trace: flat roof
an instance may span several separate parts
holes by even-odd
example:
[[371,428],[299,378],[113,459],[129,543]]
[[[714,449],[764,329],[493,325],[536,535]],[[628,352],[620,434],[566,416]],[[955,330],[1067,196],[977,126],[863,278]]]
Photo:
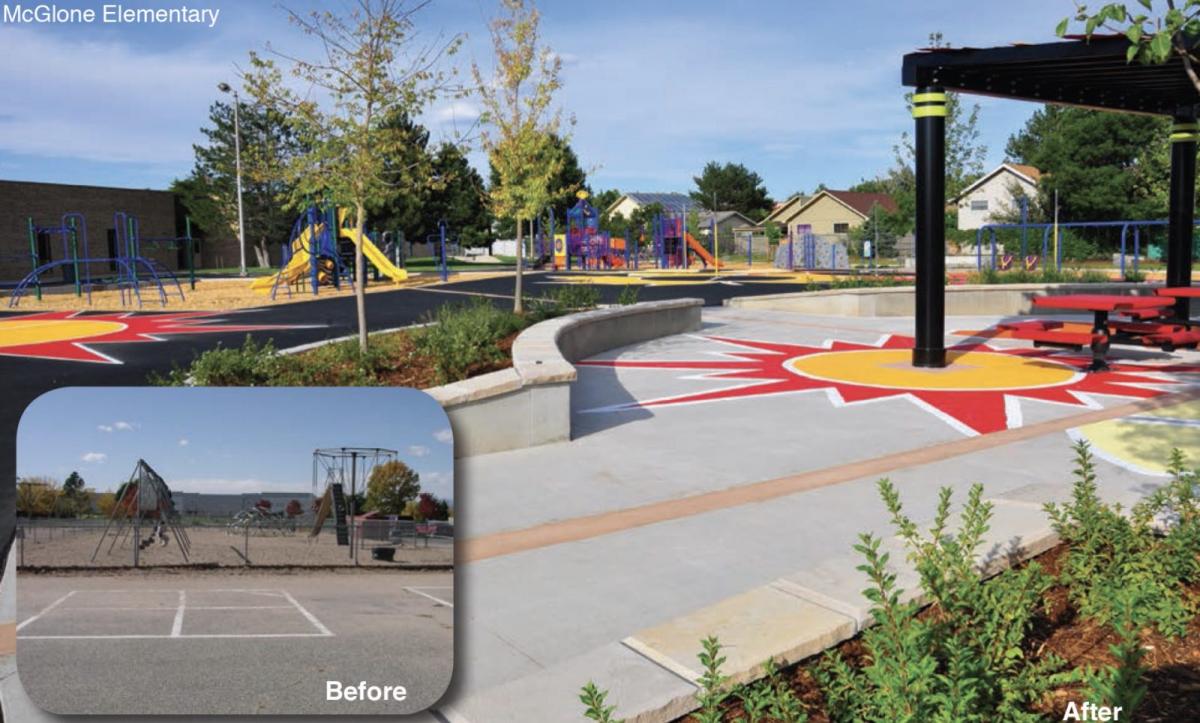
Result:
[[1193,115],[1200,104],[1200,93],[1189,79],[1181,59],[1177,55],[1162,65],[1147,65],[1125,61],[1129,42],[1124,36],[1094,36],[1090,39],[1078,39],[1049,43],[986,48],[932,48],[904,55],[901,84],[912,87],[939,86],[957,92],[1126,112],[1162,115]]

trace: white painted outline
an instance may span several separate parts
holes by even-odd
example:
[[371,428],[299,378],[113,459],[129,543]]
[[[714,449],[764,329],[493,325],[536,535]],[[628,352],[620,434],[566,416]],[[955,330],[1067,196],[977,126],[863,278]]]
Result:
[[36,614],[17,625],[16,631],[18,631],[39,619],[64,602],[75,594],[76,590],[72,590],[67,593],[53,602]]
[[[294,638],[322,638],[336,636],[317,617],[303,606],[286,590],[220,588],[198,592],[244,593],[284,598],[289,605],[238,606],[187,606],[187,589],[122,590],[72,590],[17,626],[17,632],[56,609],[63,611],[107,610],[145,612],[173,612],[172,628],[169,634],[67,635],[17,635],[18,640],[146,640]],[[183,634],[182,627],[186,611],[221,610],[280,610],[294,610],[300,613],[317,632],[311,633],[245,633]],[[170,608],[159,607],[99,606],[59,607],[67,600],[79,593],[109,593],[142,594],[148,592],[163,593],[170,592],[178,594],[177,606]]]
[[438,589],[454,589],[449,586],[417,586],[403,588],[407,591],[426,598],[449,608],[454,608],[454,604],[427,593],[421,592],[421,590]]

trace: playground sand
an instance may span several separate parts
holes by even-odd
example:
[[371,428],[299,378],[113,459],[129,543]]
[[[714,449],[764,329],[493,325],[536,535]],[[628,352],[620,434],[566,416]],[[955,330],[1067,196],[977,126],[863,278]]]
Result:
[[[24,538],[17,543],[23,547],[17,560],[23,567],[68,568],[86,567],[107,568],[132,567],[132,551],[128,534],[109,554],[110,535],[93,563],[91,557],[100,539],[102,528],[79,528],[67,530],[27,530]],[[292,535],[250,535],[248,540],[249,556],[252,565],[275,566],[352,566],[348,547],[338,546],[333,532],[328,529],[315,539],[310,539],[306,531],[302,530]],[[232,534],[221,527],[189,527],[185,530],[191,543],[188,563],[199,565],[215,565],[225,567],[247,567],[241,555],[247,538],[241,534]],[[358,553],[359,565],[387,567],[396,563],[442,565],[453,564],[453,545],[442,539],[426,547],[420,541],[415,548],[411,540],[405,540],[405,545],[396,549],[395,563],[371,560],[372,541],[366,541]],[[169,544],[164,547],[156,543],[139,552],[139,563],[146,566],[186,564],[172,535]]]
[[[258,293],[250,288],[250,281],[243,279],[218,278],[214,279],[198,279],[195,290],[189,289],[186,281],[181,280],[185,298],[181,301],[176,290],[170,290],[166,307],[161,305],[156,291],[143,286],[141,293],[144,303],[139,310],[135,304],[123,307],[119,292],[115,289],[92,292],[90,306],[86,295],[81,298],[58,289],[44,293],[41,302],[32,294],[21,296],[17,311],[83,310],[92,311],[148,311],[229,310],[278,305],[353,295],[349,286],[340,290],[325,286],[321,287],[319,295],[295,291],[289,296],[284,289],[279,290],[273,300],[269,294]],[[408,281],[398,284],[384,281],[367,284],[367,294],[441,283],[440,276],[432,271],[413,275]],[[483,273],[473,272],[469,274],[450,274],[448,282],[479,279],[509,275],[505,272]],[[5,293],[0,297],[6,309],[9,294]]]

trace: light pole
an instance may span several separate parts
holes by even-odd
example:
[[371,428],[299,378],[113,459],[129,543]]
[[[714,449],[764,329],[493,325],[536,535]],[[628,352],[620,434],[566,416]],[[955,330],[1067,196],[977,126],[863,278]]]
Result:
[[234,102],[235,158],[238,214],[239,264],[239,274],[242,278],[247,276],[245,239],[244,221],[242,171],[240,155],[240,116],[239,112],[240,102],[237,91],[228,84],[221,81],[218,85],[218,89],[223,93],[232,93]]

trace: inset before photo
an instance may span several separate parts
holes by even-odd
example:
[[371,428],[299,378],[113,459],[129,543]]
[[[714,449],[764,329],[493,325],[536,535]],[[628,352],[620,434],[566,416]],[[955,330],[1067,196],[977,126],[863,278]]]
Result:
[[453,442],[447,418],[438,403],[416,390],[340,388],[65,388],[42,395],[25,410],[17,434],[17,664],[21,682],[32,700],[48,712],[63,714],[401,714],[421,711],[435,703],[447,689],[453,669],[454,601]]

